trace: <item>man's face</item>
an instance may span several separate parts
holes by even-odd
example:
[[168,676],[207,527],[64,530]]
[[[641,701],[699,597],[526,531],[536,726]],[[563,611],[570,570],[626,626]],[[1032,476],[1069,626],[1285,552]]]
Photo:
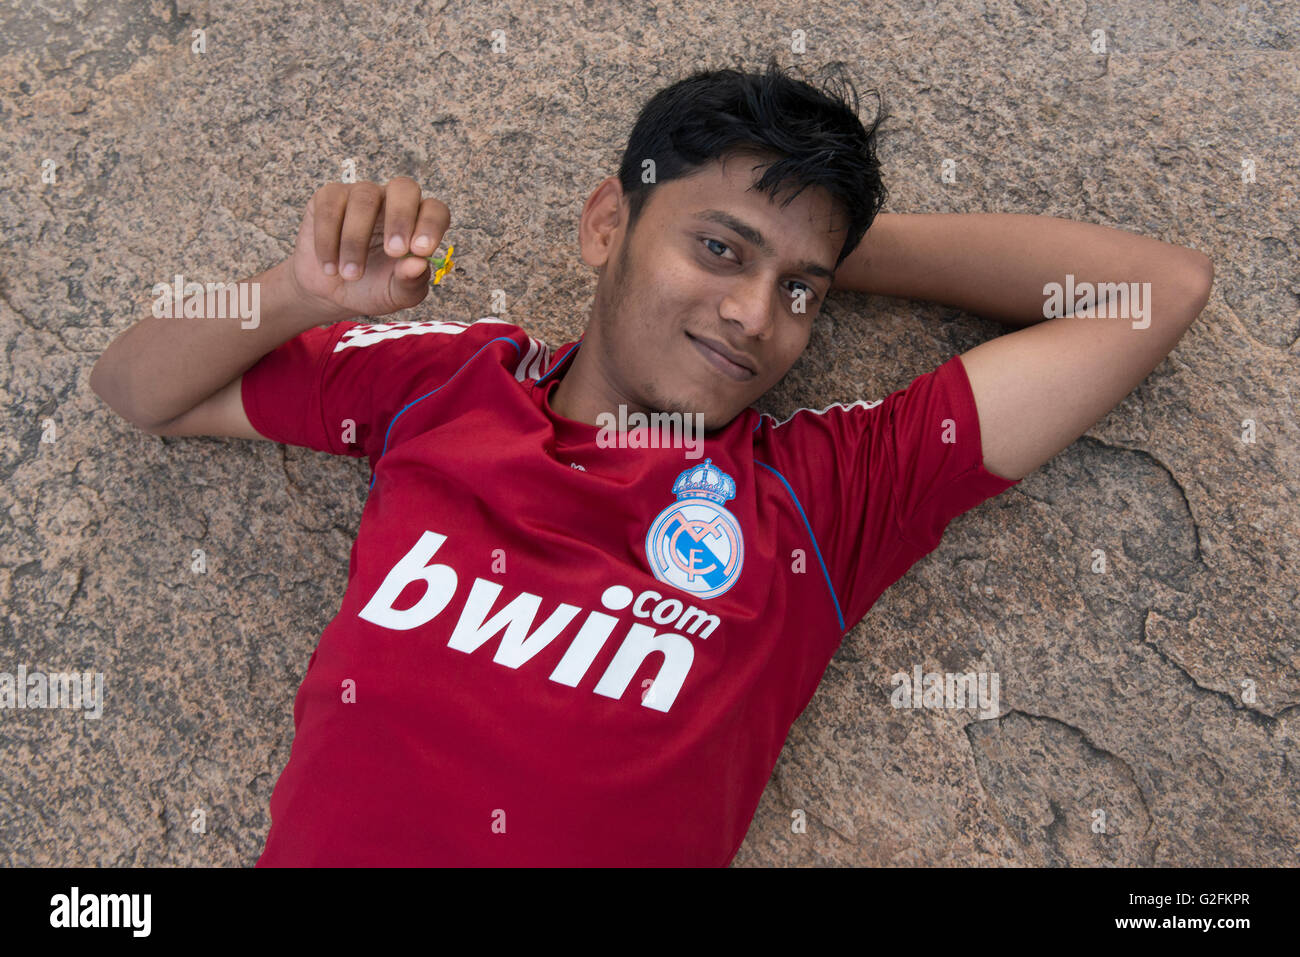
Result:
[[[706,431],[718,430],[775,385],[802,354],[831,284],[830,276],[846,234],[836,227],[833,205],[825,190],[807,188],[784,208],[750,187],[763,174],[757,158],[738,154],[689,176],[655,186],[630,237],[627,233],[627,205],[616,177],[608,178],[586,203],[580,229],[584,261],[601,269],[590,320],[579,355],[591,349],[588,381],[609,400],[626,404],[630,411],[703,412]],[[706,342],[733,356],[740,364],[725,361]],[[806,293],[803,313],[796,311],[799,291]]]

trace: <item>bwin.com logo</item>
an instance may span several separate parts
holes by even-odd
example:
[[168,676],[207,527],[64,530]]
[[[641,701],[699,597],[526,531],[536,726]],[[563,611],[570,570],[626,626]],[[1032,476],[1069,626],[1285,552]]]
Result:
[[739,522],[723,505],[737,494],[735,482],[729,475],[711,464],[711,458],[680,473],[671,490],[678,500],[658,514],[647,533],[645,544],[647,559],[655,579],[702,598],[712,598],[727,592],[739,578],[743,565],[744,552],[742,531]]

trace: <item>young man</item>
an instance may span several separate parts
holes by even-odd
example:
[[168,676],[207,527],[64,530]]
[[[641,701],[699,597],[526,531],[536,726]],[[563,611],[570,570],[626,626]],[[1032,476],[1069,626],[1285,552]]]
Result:
[[[619,171],[590,195],[579,224],[583,260],[600,271],[586,333],[554,351],[502,320],[358,323],[420,303],[429,290],[426,262],[449,225],[448,210],[409,179],[323,187],[309,203],[292,258],[262,275],[263,321],[241,330],[234,320],[143,320],[104,353],[91,385],[116,411],[155,434],[260,437],[368,459],[373,473],[340,610],[323,633],[295,702],[295,744],[271,800],[272,823],[260,865],[726,865],[738,850],[791,725],[807,705],[839,644],[888,586],[937,545],[952,518],[1006,489],[1068,445],[1133,390],[1175,345],[1207,300],[1213,270],[1202,254],[1116,230],[1028,215],[885,215],[873,137],[846,103],[771,69],[764,75],[703,72],[656,94],[637,120]],[[942,302],[1028,328],[979,345],[882,400],[800,411],[780,422],[750,406],[796,362],[833,287]],[[1150,282],[1144,322],[1089,309],[1042,322],[1047,284]],[[637,413],[675,415],[682,440],[664,448],[649,428],[609,429]]]

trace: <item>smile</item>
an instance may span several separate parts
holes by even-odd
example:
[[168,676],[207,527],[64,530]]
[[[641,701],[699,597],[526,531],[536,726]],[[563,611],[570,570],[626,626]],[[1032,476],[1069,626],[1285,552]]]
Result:
[[756,377],[756,373],[736,363],[720,353],[702,341],[686,333],[687,337],[706,361],[717,370],[737,381],[748,381]]

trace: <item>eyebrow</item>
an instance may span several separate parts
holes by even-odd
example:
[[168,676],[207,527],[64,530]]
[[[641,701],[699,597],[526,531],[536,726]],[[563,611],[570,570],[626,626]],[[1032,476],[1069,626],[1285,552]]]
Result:
[[[748,242],[766,253],[772,252],[772,248],[763,235],[755,228],[723,210],[708,209],[697,214],[698,218],[714,222],[731,230]],[[834,281],[834,272],[814,261],[808,260],[796,264],[795,269],[801,272]]]

